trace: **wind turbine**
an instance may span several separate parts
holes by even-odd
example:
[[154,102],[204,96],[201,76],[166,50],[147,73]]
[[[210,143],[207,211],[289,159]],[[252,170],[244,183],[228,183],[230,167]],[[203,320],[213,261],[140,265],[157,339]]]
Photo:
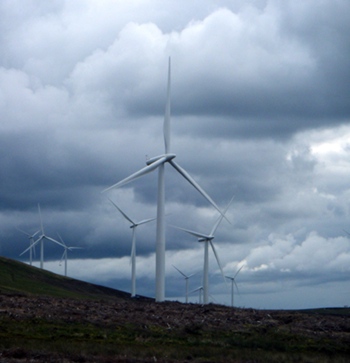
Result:
[[238,292],[238,287],[236,282],[235,279],[236,277],[243,267],[242,265],[238,270],[233,277],[228,276],[224,276],[228,279],[231,280],[231,307],[235,306],[234,305],[234,285],[235,285]]
[[16,228],[17,230],[26,235],[29,239],[29,260],[31,267],[32,265],[32,261],[33,253],[33,251],[35,256],[35,250],[33,245],[34,243],[34,237],[41,231],[39,230],[37,231],[33,234],[32,235],[18,228]]
[[165,297],[165,247],[166,243],[165,236],[165,189],[164,176],[165,164],[168,163],[203,195],[221,214],[221,212],[218,207],[205,191],[201,188],[187,172],[174,161],[176,154],[170,152],[170,113],[171,109],[170,96],[171,72],[171,62],[169,57],[168,70],[168,75],[167,96],[163,129],[165,148],[165,154],[160,155],[147,160],[146,162],[147,166],[108,188],[102,191],[103,192],[107,191],[113,188],[118,188],[158,168],[157,218],[156,237],[156,274],[155,278],[156,282],[156,293],[155,299],[158,303],[164,301]]
[[199,304],[202,304],[202,297],[204,289],[203,286],[200,286],[200,287],[190,292],[191,293],[193,293],[199,291]]
[[40,268],[43,269],[44,267],[44,239],[48,240],[57,244],[63,247],[64,247],[63,244],[50,237],[46,235],[45,234],[43,226],[42,218],[41,213],[40,204],[38,204],[38,209],[40,218],[41,228],[41,234],[37,240],[28,248],[19,255],[21,255],[28,251],[29,249],[34,248],[34,246],[40,242]]
[[64,251],[61,258],[59,265],[61,265],[63,258],[65,261],[65,267],[64,272],[65,270],[65,276],[67,276],[67,266],[68,254],[68,250],[71,251],[75,249],[84,249],[81,247],[76,247],[70,246],[68,247],[65,243],[60,235],[58,234],[59,237],[61,241],[64,248]]
[[131,272],[132,277],[131,292],[131,297],[135,297],[136,295],[136,230],[137,226],[150,222],[156,219],[156,218],[147,219],[137,222],[135,222],[120,209],[112,200],[108,198],[109,200],[124,217],[125,219],[131,223],[130,229],[131,227],[132,231],[132,241],[131,256],[132,274]]
[[176,267],[177,266],[171,265],[183,276],[184,276],[186,287],[186,291],[185,300],[186,298],[185,302],[188,303],[188,290],[189,278],[193,276],[194,275],[196,274],[194,273],[188,276],[181,271],[181,270]]
[[208,304],[209,300],[209,245],[210,245],[214,254],[222,275],[225,281],[226,281],[220,260],[213,243],[214,235],[225,214],[234,199],[232,198],[226,208],[224,212],[219,217],[213,227],[209,235],[178,227],[172,226],[178,229],[182,230],[198,238],[198,242],[204,242],[204,257],[203,278],[203,296],[204,304]]

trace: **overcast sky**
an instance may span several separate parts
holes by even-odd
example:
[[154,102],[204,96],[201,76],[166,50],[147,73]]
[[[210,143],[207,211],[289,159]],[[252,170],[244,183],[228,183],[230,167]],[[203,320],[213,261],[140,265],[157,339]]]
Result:
[[[156,216],[157,173],[152,173],[122,188],[101,194],[104,189],[145,166],[146,158],[164,153],[163,124],[165,106],[168,58],[172,61],[172,104],[171,127],[172,149],[177,160],[223,210],[233,195],[235,199],[227,213],[231,224],[223,220],[213,239],[226,275],[232,275],[243,265],[237,279],[239,294],[235,294],[235,305],[259,308],[300,308],[350,305],[350,236],[345,231],[350,231],[350,2],[346,0],[233,0],[229,1],[91,0],[1,0],[0,5],[0,255],[28,262],[29,255],[18,256],[28,245],[28,238],[15,228],[34,234],[39,228],[38,202],[41,207],[45,233],[56,239],[59,232],[67,245],[85,247],[69,254],[68,275],[130,292],[130,266],[131,232],[129,224],[106,197],[111,199],[135,221]],[[166,171],[166,209],[168,223],[203,233],[209,233],[219,213],[189,184],[168,165]],[[172,265],[187,274],[196,273],[190,280],[190,290],[201,286],[204,248],[192,235],[167,227],[166,298],[184,301],[185,281]],[[139,227],[137,233],[137,293],[155,296],[155,222]],[[226,287],[212,252],[210,258],[210,293],[215,301],[230,304],[230,284]],[[63,250],[49,242],[45,247],[45,268],[64,274],[59,262]],[[37,247],[34,265],[38,266],[39,252]],[[193,303],[199,300],[196,293],[190,296]]]

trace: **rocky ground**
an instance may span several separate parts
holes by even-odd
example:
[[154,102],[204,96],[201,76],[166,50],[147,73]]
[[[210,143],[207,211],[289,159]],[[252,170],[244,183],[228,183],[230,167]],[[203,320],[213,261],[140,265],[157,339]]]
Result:
[[[246,309],[234,309],[219,305],[212,305],[186,304],[174,302],[157,303],[149,299],[121,299],[93,301],[46,297],[32,297],[21,295],[0,295],[0,322],[13,321],[19,325],[26,321],[36,321],[57,322],[70,324],[76,322],[96,327],[111,327],[115,329],[126,326],[131,323],[142,331],[159,327],[159,331],[166,332],[181,332],[188,335],[196,335],[216,331],[239,334],[253,331],[262,334],[272,330],[314,339],[325,338],[330,341],[341,342],[346,346],[350,347],[350,315],[334,315],[335,311],[320,311],[313,313],[309,313],[289,311],[273,311]],[[33,357],[27,354],[19,347],[3,347],[0,357],[0,363],[27,361],[38,362]],[[54,358],[45,356],[40,361],[55,362]],[[135,362],[138,360],[129,360],[125,358],[125,362]],[[0,327],[4,334],[6,326]]]

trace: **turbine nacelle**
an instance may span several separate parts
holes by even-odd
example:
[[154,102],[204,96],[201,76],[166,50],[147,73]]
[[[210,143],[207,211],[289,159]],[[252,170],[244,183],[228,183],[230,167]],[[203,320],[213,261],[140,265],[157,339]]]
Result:
[[161,155],[148,159],[146,162],[147,165],[150,165],[159,160],[163,158],[165,158],[164,162],[167,162],[175,158],[176,156],[176,154],[165,154]]
[[199,237],[198,242],[208,242],[213,240],[214,238],[214,236],[209,236],[204,238],[200,238]]

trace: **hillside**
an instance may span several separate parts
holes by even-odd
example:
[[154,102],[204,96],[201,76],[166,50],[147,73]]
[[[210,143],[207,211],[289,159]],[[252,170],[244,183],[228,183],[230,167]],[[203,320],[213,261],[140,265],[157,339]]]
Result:
[[55,274],[8,258],[0,257],[0,293],[41,295],[57,297],[84,298],[95,298],[99,299],[104,298],[129,298],[130,294],[125,292],[97,285],[92,284]]
[[130,299],[129,294],[65,278],[13,261],[0,258],[0,363],[15,362],[84,362],[88,363],[127,362],[191,362],[271,363],[275,362],[344,363],[350,361],[350,322],[349,309],[328,309],[297,311],[272,311],[248,309],[234,309],[220,305],[183,304],[176,302],[155,303],[152,299]]

